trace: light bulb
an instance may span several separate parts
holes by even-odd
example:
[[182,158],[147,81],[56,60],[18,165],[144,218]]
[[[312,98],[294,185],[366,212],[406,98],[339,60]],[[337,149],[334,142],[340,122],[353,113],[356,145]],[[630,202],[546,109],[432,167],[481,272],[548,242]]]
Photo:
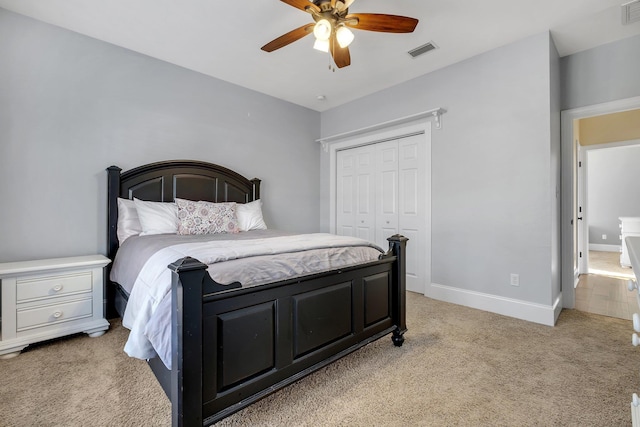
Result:
[[327,19],[321,19],[315,24],[313,32],[315,37],[319,40],[328,40],[330,37],[332,29],[331,24]]
[[336,32],[336,38],[340,47],[345,48],[349,46],[354,39],[354,35],[348,28],[344,26],[340,26]]
[[329,40],[324,40],[316,39],[314,43],[314,49],[324,52],[329,52]]

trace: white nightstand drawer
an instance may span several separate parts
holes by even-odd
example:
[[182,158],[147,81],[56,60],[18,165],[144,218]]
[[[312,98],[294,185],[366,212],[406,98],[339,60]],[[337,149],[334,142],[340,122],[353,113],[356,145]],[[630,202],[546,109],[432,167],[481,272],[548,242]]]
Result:
[[86,317],[92,316],[92,298],[86,298],[88,299],[71,301],[67,303],[34,307],[26,309],[19,309],[17,312],[17,331],[21,331],[26,329],[48,325]]
[[27,277],[18,279],[17,282],[16,296],[17,302],[21,302],[35,299],[44,298],[60,295],[66,295],[81,292],[91,292],[92,288],[92,275],[91,271],[86,271],[79,273],[72,273],[42,277]]

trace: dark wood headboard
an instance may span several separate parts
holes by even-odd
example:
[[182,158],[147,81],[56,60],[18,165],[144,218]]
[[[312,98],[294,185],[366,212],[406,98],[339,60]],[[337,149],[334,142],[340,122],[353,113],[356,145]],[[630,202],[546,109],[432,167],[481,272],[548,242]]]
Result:
[[[136,198],[149,201],[172,202],[176,197],[197,201],[201,200],[213,202],[230,202],[247,203],[260,198],[260,180],[256,178],[250,180],[231,170],[219,165],[199,161],[183,160],[176,160],[148,164],[123,172],[121,168],[114,166],[108,167],[107,240],[107,248],[108,256],[113,262],[119,246],[117,235],[118,207],[117,201],[118,197],[131,199]],[[116,318],[118,314],[115,308],[116,289],[109,279],[111,263],[106,268],[107,285],[105,289],[105,314],[107,318]]]
[[118,212],[117,201],[118,197],[131,199],[136,198],[149,201],[172,202],[176,197],[197,201],[201,200],[213,202],[230,202],[247,203],[260,198],[260,180],[256,178],[250,180],[231,170],[219,165],[199,161],[183,160],[177,160],[152,163],[138,167],[122,173],[121,168],[114,166],[107,167],[108,175],[108,209],[107,213],[108,229],[107,233],[108,257],[113,260],[118,249],[117,228]]

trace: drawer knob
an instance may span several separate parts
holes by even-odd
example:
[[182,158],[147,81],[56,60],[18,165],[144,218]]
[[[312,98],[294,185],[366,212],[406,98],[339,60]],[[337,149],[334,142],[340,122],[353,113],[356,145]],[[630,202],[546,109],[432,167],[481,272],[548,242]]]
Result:
[[58,292],[62,290],[63,289],[63,285],[61,284],[56,284],[52,289],[53,291]]
[[57,311],[53,313],[53,317],[57,319],[61,317],[62,317],[63,313],[62,311]]

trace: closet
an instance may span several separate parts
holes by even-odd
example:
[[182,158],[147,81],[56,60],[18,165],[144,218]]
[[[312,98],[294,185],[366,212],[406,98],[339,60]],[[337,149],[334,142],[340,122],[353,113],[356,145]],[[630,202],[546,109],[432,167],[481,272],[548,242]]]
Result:
[[427,147],[424,134],[419,134],[342,150],[336,152],[336,234],[355,236],[375,243],[384,249],[388,247],[387,237],[399,233],[409,238],[407,255],[407,289],[424,294],[426,265],[431,263],[427,257],[427,202],[426,191],[428,167],[425,154]]

